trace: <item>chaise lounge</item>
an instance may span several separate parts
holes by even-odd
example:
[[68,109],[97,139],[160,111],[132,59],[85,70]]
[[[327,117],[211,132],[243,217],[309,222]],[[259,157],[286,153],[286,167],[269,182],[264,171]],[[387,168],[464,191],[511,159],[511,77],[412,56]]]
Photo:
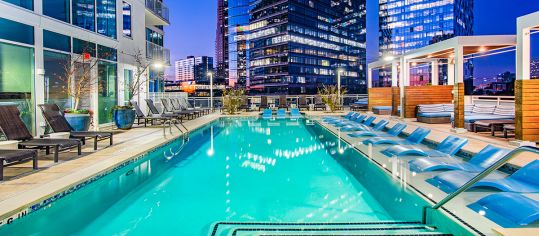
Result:
[[397,145],[393,146],[381,151],[381,153],[389,157],[414,156],[442,157],[449,157],[454,155],[468,143],[468,139],[455,136],[449,136],[440,143],[437,146],[434,150],[424,150],[414,146]]
[[45,149],[48,156],[52,147],[54,151],[54,162],[58,162],[59,156],[59,152],[72,149],[73,148],[77,148],[78,152],[78,156],[82,154],[82,149],[81,141],[77,139],[34,139],[29,131],[20,117],[20,112],[16,106],[10,105],[6,106],[0,106],[0,128],[8,140],[16,140],[20,141],[18,145],[19,149]]
[[[493,177],[482,179],[475,184],[469,189],[483,187],[494,188],[506,192],[533,193],[539,193],[539,169],[539,160],[535,160],[512,174],[504,178],[497,178]],[[477,172],[469,172],[458,170],[454,171],[450,171],[442,173],[426,181],[431,184],[438,187],[442,190],[448,193],[453,192],[476,176]]]
[[451,157],[445,158],[420,158],[409,161],[410,170],[418,173],[434,171],[447,170],[462,170],[470,172],[479,172],[490,166],[497,161],[505,156],[509,151],[509,150],[488,145],[467,162],[462,160]]
[[399,144],[404,145],[416,145],[422,142],[430,132],[430,130],[425,128],[420,127],[415,130],[405,139],[401,139],[397,137],[376,137],[365,140],[362,142],[366,145],[370,145],[368,144],[375,145],[390,144],[395,145]]
[[67,121],[60,110],[60,108],[55,104],[41,104],[39,106],[41,110],[44,117],[51,128],[55,133],[68,132],[71,139],[80,139],[84,146],[87,138],[94,138],[94,150],[97,150],[98,142],[104,140],[109,139],[109,145],[112,146],[113,144],[113,132],[105,132],[83,131],[75,131]]
[[2,181],[4,176],[3,173],[3,168],[9,166],[25,162],[31,160],[32,160],[33,164],[33,169],[36,170],[38,169],[38,161],[37,156],[38,158],[37,151],[35,150],[0,150],[0,181]]

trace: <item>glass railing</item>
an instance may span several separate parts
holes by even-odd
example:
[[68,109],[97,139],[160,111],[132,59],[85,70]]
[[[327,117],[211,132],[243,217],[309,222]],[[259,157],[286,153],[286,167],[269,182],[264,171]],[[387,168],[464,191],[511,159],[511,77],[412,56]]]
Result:
[[169,19],[169,10],[168,8],[162,1],[158,0],[145,0],[146,5],[145,3],[147,9],[148,9],[164,20],[168,23],[170,22]]
[[161,62],[167,65],[170,65],[170,50],[165,48],[161,46],[150,42],[146,42],[146,56],[147,58],[153,60],[151,61]]
[[[210,97],[187,97],[188,101],[194,106],[199,107],[210,107]],[[347,94],[343,96],[343,105],[348,106],[359,100],[368,98],[366,94]],[[150,93],[150,97],[158,99],[166,97],[165,98],[181,96],[186,96],[186,93],[180,92],[160,92],[158,93]],[[298,104],[300,95],[286,95],[287,103],[291,105],[292,104]],[[249,104],[253,104],[256,106],[260,105],[261,101],[261,96],[247,96]],[[279,100],[279,95],[265,95],[268,100],[268,104],[278,104]],[[213,103],[215,107],[220,107],[224,98],[216,96],[213,99]],[[305,95],[306,100],[308,104],[314,104],[316,95]],[[215,85],[216,87],[219,85]]]

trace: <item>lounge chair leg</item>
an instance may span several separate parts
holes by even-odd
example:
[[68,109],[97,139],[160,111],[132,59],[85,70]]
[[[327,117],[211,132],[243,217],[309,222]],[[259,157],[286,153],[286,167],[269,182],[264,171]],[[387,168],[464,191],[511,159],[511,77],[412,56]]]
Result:
[[98,137],[96,137],[98,136],[94,137],[94,151],[97,150],[98,146]]
[[48,145],[46,148],[46,155],[49,155],[50,153],[50,148]]
[[38,170],[38,157],[37,152],[33,159],[33,168],[34,170]]
[[81,143],[79,143],[78,146],[78,155],[80,156],[82,153],[82,149],[81,151],[82,147]]
[[57,146],[54,146],[54,161],[56,164],[59,160],[59,145],[55,145]]
[[3,166],[4,168],[3,163],[3,159],[1,164],[0,162],[0,181],[3,181]]
[[109,139],[110,146],[114,145],[113,144],[113,135],[111,135]]

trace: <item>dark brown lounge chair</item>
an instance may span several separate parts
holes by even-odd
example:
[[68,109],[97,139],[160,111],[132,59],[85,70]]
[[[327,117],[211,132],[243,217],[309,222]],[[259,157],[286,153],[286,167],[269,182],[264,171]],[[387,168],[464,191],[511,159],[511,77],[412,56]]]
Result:
[[109,139],[109,146],[113,145],[113,133],[111,132],[80,131],[73,131],[73,129],[67,121],[60,110],[60,108],[55,104],[41,104],[39,106],[42,111],[44,117],[49,125],[55,133],[66,132],[70,132],[70,138],[75,139],[80,139],[83,145],[86,143],[86,138],[94,138],[94,150],[97,150],[98,142],[104,140]]
[[179,106],[185,110],[189,111],[193,111],[201,113],[201,115],[209,114],[211,110],[211,108],[197,108],[193,106],[189,102],[186,98],[181,98],[181,101],[180,98],[175,98],[174,100],[176,101]]
[[247,112],[251,110],[250,109],[249,102],[247,97],[243,97],[242,99],[242,103],[238,109],[239,111],[244,110]]
[[263,110],[261,109],[265,109],[269,108],[268,104],[268,100],[266,96],[262,96],[261,99],[261,103],[259,107],[259,111]]
[[201,112],[182,110],[181,107],[175,107],[173,104],[172,100],[164,99],[165,98],[161,99],[161,102],[163,106],[165,113],[174,114],[179,116],[184,117],[186,116],[188,119],[192,119],[196,117]]
[[167,117],[170,118],[175,119],[179,119],[180,121],[180,123],[183,119],[184,115],[180,115],[171,113],[160,113],[158,109],[156,108],[154,103],[152,99],[145,99],[147,105],[149,109],[149,116]]
[[172,119],[172,117],[163,116],[159,115],[155,115],[147,116],[143,113],[140,107],[136,101],[131,101],[131,103],[135,109],[137,124],[139,125],[141,124],[141,120],[144,121],[144,126],[146,127],[149,122],[152,125],[154,125],[154,121],[159,121],[163,122],[168,121]]
[[324,103],[323,102],[321,97],[320,96],[316,96],[315,98],[315,102],[314,109],[316,112],[318,109],[325,110],[326,110],[326,104]]
[[20,113],[17,106],[10,105],[8,106],[0,106],[0,128],[8,140],[15,140],[22,141],[17,145],[21,149],[45,149],[47,155],[50,154],[50,148],[54,148],[54,162],[58,162],[58,155],[60,151],[68,150],[77,147],[78,151],[78,155],[81,155],[81,141],[74,139],[34,139],[30,132],[28,130],[20,117]]
[[299,109],[302,110],[300,109],[305,109],[309,110],[310,108],[308,104],[307,105],[307,101],[306,96],[303,96],[303,95],[299,97],[298,106]]
[[13,165],[17,164],[31,160],[33,161],[33,169],[36,170],[38,169],[38,165],[37,152],[36,150],[0,150],[0,181],[4,180],[3,179],[3,169],[4,167]]

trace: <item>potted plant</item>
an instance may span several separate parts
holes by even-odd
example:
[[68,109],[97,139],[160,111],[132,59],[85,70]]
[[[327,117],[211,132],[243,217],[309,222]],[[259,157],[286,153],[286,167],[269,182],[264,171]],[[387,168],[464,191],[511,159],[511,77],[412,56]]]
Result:
[[64,110],[64,115],[69,123],[75,131],[87,131],[91,125],[93,112],[91,110],[81,108],[81,103],[83,99],[88,99],[92,91],[98,84],[98,79],[95,72],[99,62],[98,60],[92,57],[95,50],[91,48],[85,47],[81,54],[73,54],[74,58],[68,56],[66,63],[64,63],[62,74],[57,78],[65,84],[61,87],[70,100],[70,107]]
[[228,113],[230,115],[234,115],[238,110],[242,102],[245,95],[245,90],[240,88],[230,88],[223,91],[223,106]]
[[325,85],[320,89],[318,91],[318,95],[322,98],[322,102],[327,106],[332,113],[336,111],[341,105],[341,100],[344,95],[347,92],[346,89],[341,89],[340,93],[339,95],[339,90],[337,86],[325,86]]
[[116,126],[120,129],[129,129],[133,126],[136,116],[135,110],[134,110],[131,102],[134,97],[139,95],[142,85],[146,84],[146,73],[149,67],[150,67],[150,63],[146,61],[140,49],[136,49],[134,54],[132,55],[136,66],[134,76],[132,80],[126,82],[126,86],[125,86],[128,99],[126,106],[116,106],[111,109],[112,115],[113,120]]

